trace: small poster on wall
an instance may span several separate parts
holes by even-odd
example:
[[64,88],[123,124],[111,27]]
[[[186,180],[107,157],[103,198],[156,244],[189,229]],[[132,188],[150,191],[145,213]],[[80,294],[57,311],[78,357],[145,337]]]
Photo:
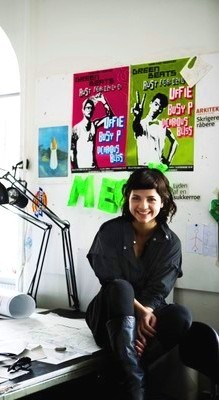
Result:
[[126,165],[125,152],[126,144],[127,122],[128,93],[129,77],[129,67],[121,67],[111,69],[80,73],[73,74],[73,102],[72,123],[71,146],[70,152],[71,168],[71,172],[85,171],[95,169],[123,169]]
[[40,178],[48,178],[67,177],[68,175],[68,125],[64,126],[46,127],[39,128],[38,143],[38,170]]

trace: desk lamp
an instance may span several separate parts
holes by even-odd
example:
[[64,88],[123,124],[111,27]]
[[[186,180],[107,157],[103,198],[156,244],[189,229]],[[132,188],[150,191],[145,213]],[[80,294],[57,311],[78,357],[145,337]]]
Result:
[[[46,253],[49,239],[51,231],[52,225],[44,221],[40,220],[35,216],[28,213],[14,204],[10,205],[10,196],[9,198],[9,204],[0,204],[3,208],[17,215],[23,219],[29,222],[43,230],[43,234],[37,259],[36,266],[33,277],[30,284],[27,294],[31,296],[36,302],[37,294],[38,289],[42,271]],[[24,200],[22,200],[22,201],[24,205]]]
[[[70,229],[70,222],[63,220],[50,209],[37,197],[28,189],[25,181],[19,180],[8,171],[6,171],[0,179],[5,179],[6,181],[11,183],[12,187],[8,189],[4,188],[3,190],[4,185],[1,184],[0,189],[0,204],[7,203],[10,201],[4,201],[10,196],[12,200],[12,207],[16,207],[16,213],[23,218],[33,223],[37,224],[37,220],[39,222],[38,226],[45,230],[44,235],[48,237],[44,238],[45,244],[41,242],[41,246],[44,245],[43,255],[37,266],[35,273],[28,292],[35,300],[40,279],[42,268],[51,228],[50,225],[27,213],[23,210],[18,213],[18,206],[25,203],[23,197],[30,201],[34,204],[41,207],[45,215],[60,228],[61,232],[62,241],[63,257],[66,280],[69,306],[79,311],[79,303],[74,266],[71,238]],[[16,205],[16,195],[19,200],[18,205]],[[1,200],[1,188],[2,190],[2,203]]]

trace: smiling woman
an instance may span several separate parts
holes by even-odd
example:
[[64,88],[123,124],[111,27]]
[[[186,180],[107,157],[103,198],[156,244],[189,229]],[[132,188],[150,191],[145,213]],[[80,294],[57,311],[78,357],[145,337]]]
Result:
[[182,305],[170,303],[167,297],[173,289],[177,279],[183,276],[181,242],[179,238],[170,228],[168,224],[177,211],[168,179],[160,170],[145,168],[139,168],[132,172],[122,189],[123,198],[122,207],[122,215],[103,223],[96,234],[87,256],[90,265],[99,281],[101,288],[88,305],[85,318],[97,344],[111,352],[118,366],[118,376],[121,381],[122,389],[128,399],[133,400],[143,400],[148,392],[148,365],[175,347],[190,327],[192,319],[190,310]]
[[[19,160],[20,156],[20,82],[18,62],[10,40],[0,26],[0,44],[1,52],[0,75],[0,161],[0,178],[3,174],[1,169],[8,170]],[[4,277],[14,277],[16,271],[18,271],[18,266],[21,265],[21,248],[20,231],[21,227],[19,219],[9,213],[2,207],[0,207],[0,219],[1,223],[0,238],[1,259],[0,268],[0,275],[4,274]]]

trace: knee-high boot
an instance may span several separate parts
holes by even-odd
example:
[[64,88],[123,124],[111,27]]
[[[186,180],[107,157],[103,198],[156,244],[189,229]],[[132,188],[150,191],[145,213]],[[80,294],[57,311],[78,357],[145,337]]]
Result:
[[138,357],[135,349],[136,329],[136,320],[134,316],[126,316],[109,320],[106,325],[110,340],[110,343],[115,357],[121,369],[124,378],[123,382],[127,400],[141,400],[145,399],[145,374],[143,370],[140,365]]

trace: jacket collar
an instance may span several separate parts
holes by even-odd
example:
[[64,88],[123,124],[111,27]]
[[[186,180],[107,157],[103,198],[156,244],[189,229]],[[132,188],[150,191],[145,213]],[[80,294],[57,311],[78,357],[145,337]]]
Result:
[[[124,239],[123,246],[123,250],[126,250],[132,247],[133,247],[134,243],[135,243],[134,230],[131,222],[129,221],[124,221],[123,229],[124,231],[123,237]],[[170,240],[172,234],[169,226],[165,223],[162,224],[158,225],[158,230],[157,228],[153,235],[151,239],[157,241]]]

